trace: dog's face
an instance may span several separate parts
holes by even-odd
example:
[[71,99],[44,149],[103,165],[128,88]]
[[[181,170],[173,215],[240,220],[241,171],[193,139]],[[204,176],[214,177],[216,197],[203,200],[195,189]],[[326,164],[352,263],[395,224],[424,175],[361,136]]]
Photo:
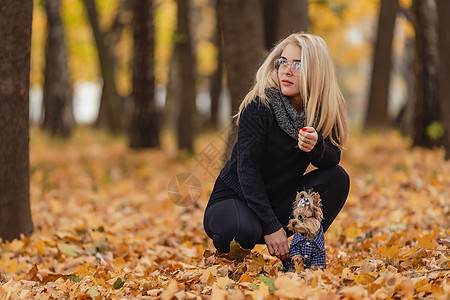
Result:
[[288,227],[291,231],[301,234],[313,234],[319,230],[323,215],[321,207],[321,200],[319,194],[311,191],[305,192],[307,191],[298,192],[296,198],[295,202],[293,204],[293,211],[292,215],[293,217],[290,221]]

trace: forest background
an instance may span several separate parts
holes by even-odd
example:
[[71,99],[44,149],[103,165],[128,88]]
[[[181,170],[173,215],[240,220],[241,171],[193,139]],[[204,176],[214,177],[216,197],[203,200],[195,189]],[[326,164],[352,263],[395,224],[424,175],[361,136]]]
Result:
[[[450,10],[446,0],[409,1],[341,0],[292,1],[136,0],[36,0],[26,2],[23,7],[1,4],[5,15],[0,32],[7,44],[0,56],[3,78],[1,87],[0,186],[2,190],[0,220],[0,296],[13,299],[59,297],[84,299],[126,297],[196,298],[204,296],[220,299],[228,297],[307,298],[325,294],[339,298],[442,297],[449,294],[449,250],[450,132],[449,78],[449,23],[443,16]],[[326,237],[328,268],[324,271],[302,271],[287,275],[278,270],[279,261],[269,255],[262,245],[249,253],[236,246],[232,255],[218,258],[202,227],[202,214],[216,175],[232,147],[235,127],[231,117],[253,81],[252,75],[276,41],[293,31],[308,31],[324,38],[335,62],[352,127],[350,146],[343,154],[342,164],[353,180],[348,202]],[[28,44],[7,43],[15,38],[20,42],[20,27]],[[24,89],[14,89],[16,82]]]

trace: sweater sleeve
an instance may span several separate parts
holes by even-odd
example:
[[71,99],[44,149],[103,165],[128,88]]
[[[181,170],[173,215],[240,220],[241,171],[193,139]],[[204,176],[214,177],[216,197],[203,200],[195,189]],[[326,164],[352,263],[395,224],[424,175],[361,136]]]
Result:
[[237,171],[240,185],[248,206],[257,216],[261,223],[264,235],[270,234],[280,229],[282,226],[275,214],[269,201],[261,172],[264,159],[266,141],[269,122],[268,109],[260,106],[256,101],[248,106],[242,113],[240,117],[239,123],[237,145]]
[[315,167],[319,168],[337,165],[339,164],[341,151],[338,147],[332,144],[329,138],[324,139],[321,133],[317,132],[318,134],[318,139],[316,144],[312,150],[308,154],[309,158],[311,162]]

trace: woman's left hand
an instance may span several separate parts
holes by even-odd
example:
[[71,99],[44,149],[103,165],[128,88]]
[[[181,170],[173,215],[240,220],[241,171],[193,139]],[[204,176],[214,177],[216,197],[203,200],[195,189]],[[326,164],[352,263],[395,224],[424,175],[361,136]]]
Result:
[[317,142],[318,138],[318,135],[316,131],[313,127],[303,127],[303,128],[299,130],[298,141],[298,145],[301,150],[305,152],[310,152],[314,147]]

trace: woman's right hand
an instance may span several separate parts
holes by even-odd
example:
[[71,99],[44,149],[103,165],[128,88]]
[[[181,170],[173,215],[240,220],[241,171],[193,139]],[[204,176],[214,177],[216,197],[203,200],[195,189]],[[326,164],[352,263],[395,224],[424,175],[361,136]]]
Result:
[[267,235],[264,236],[264,239],[270,254],[277,257],[282,260],[285,261],[289,258],[289,248],[287,239],[287,235],[284,229],[280,228],[279,230],[271,234]]

